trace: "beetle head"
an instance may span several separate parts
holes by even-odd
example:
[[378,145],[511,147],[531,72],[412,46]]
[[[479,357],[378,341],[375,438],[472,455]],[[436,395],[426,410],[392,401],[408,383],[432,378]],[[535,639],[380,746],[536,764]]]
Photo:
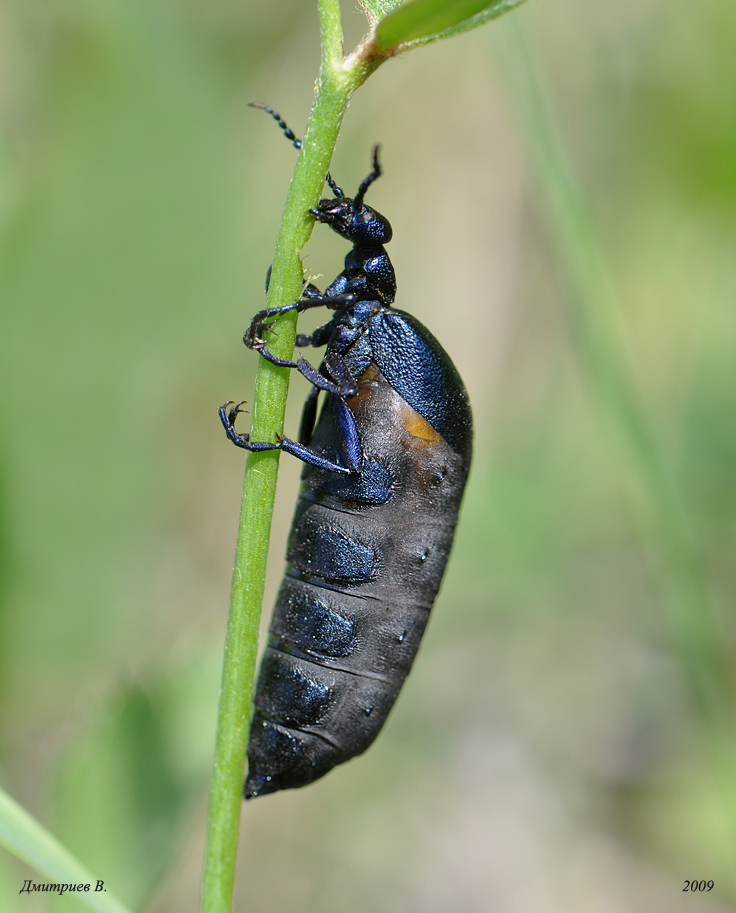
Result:
[[389,242],[392,237],[392,228],[387,218],[363,203],[364,197],[369,187],[382,173],[379,157],[379,145],[373,148],[373,169],[360,185],[354,199],[346,197],[341,189],[329,178],[329,184],[337,196],[333,199],[322,199],[317,208],[310,211],[318,221],[328,224],[339,234],[347,239],[357,248],[378,248]]
[[371,248],[383,246],[392,239],[392,228],[386,217],[364,204],[356,208],[354,199],[344,198],[326,199],[321,200],[317,208],[311,211],[317,220],[328,225],[358,248]]

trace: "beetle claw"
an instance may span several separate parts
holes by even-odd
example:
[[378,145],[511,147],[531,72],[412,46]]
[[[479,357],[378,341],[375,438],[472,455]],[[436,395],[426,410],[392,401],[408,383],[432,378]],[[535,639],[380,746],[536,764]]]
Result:
[[229,410],[228,417],[229,422],[232,428],[234,426],[237,416],[237,415],[247,411],[241,408],[247,401],[241,401],[235,405]]
[[[237,415],[247,411],[241,408],[248,401],[241,401],[237,404],[233,401],[229,401],[219,408],[219,412],[228,432],[233,431]],[[241,437],[241,435],[236,436]]]
[[278,333],[274,331],[270,322],[260,321],[254,321],[250,326],[244,335],[244,342],[247,347],[257,351],[261,350],[265,347],[266,343],[264,336],[265,332],[271,333],[274,337],[278,337]]

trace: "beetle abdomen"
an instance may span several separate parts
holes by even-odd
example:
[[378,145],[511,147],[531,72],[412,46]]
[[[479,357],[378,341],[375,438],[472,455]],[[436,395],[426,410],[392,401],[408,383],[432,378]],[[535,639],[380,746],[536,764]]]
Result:
[[[306,465],[287,551],[287,571],[278,596],[259,677],[248,750],[249,772],[245,787],[245,798],[307,784],[352,757],[363,752],[377,736],[411,667],[446,566],[470,460],[470,443],[459,453],[402,398],[373,363],[360,379],[357,395],[346,400],[356,424],[364,454],[362,473],[349,477]],[[323,408],[310,447],[333,460],[342,447],[331,409]],[[458,377],[460,395],[467,398]]]

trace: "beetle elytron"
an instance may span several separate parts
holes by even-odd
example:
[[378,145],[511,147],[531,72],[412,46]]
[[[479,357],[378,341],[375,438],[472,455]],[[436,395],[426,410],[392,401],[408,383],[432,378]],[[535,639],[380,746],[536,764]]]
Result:
[[[240,407],[227,402],[218,412],[228,436],[235,445],[250,451],[282,450],[304,461],[302,485],[287,549],[287,569],[279,592],[257,684],[244,795],[249,798],[310,783],[341,763],[365,751],[378,734],[412,665],[445,569],[471,459],[472,417],[466,390],[450,358],[429,331],[412,316],[392,307],[396,291],[395,271],[383,246],[393,237],[389,220],[363,203],[367,189],[382,174],[376,146],[371,171],[350,200],[328,174],[326,178],[335,198],[321,200],[311,214],[353,244],[343,270],[323,292],[308,284],[300,301],[256,313],[244,338],[245,344],[273,363],[298,370],[313,384],[305,404],[298,441],[257,442],[234,430]],[[292,310],[299,312],[318,306],[333,309],[334,317],[310,335],[297,335],[296,346],[326,346],[319,370],[302,358],[295,362],[283,360],[270,353],[263,338],[271,319]],[[271,114],[297,148],[302,145],[274,110],[257,104]],[[319,391],[326,392],[326,403],[316,421]]]

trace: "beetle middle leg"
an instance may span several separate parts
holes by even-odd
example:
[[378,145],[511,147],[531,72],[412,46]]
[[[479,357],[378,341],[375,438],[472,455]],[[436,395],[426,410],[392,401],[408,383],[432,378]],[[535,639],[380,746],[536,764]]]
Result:
[[316,388],[332,394],[342,399],[354,396],[357,392],[357,383],[342,355],[333,353],[328,350],[325,354],[323,365],[324,370],[317,370],[305,359],[301,357],[294,367]]

